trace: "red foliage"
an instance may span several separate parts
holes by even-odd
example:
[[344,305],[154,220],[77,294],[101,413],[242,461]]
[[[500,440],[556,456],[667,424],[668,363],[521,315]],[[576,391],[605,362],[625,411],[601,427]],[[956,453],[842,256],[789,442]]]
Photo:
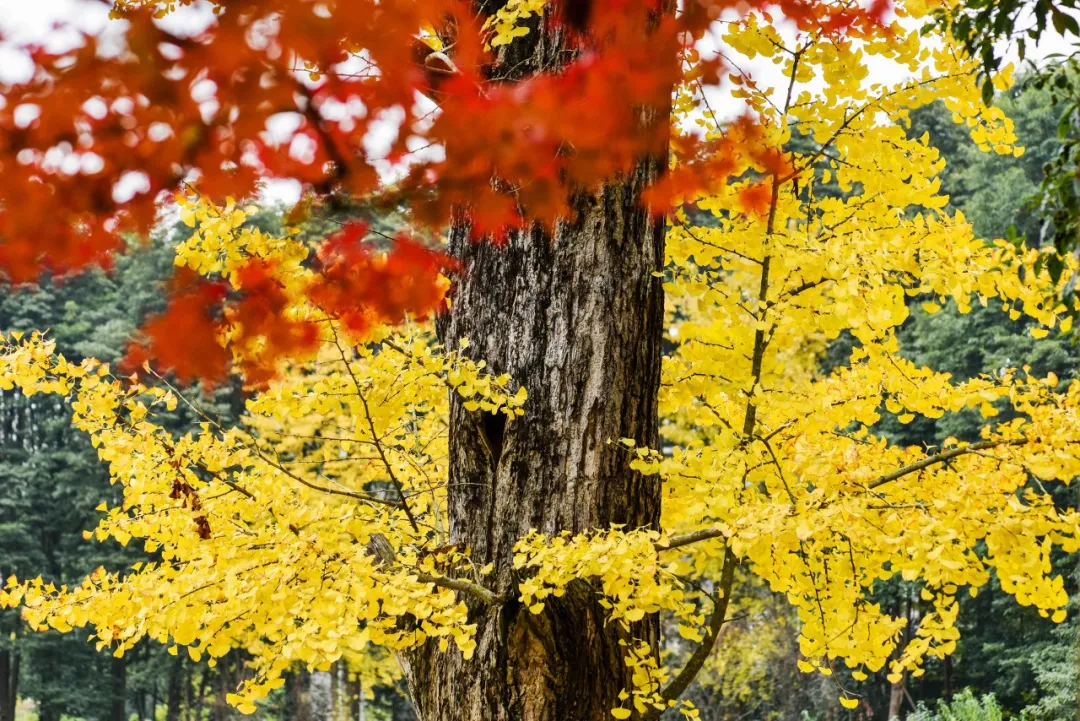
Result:
[[[687,0],[678,16],[662,11],[662,0],[560,0],[541,23],[564,25],[578,51],[563,67],[520,79],[500,80],[472,0],[353,0],[331,3],[297,0],[218,0],[214,23],[197,37],[176,37],[155,22],[153,1],[129,0],[115,13],[130,22],[125,52],[105,52],[91,36],[76,50],[56,54],[33,48],[36,73],[28,82],[0,88],[0,276],[26,282],[46,268],[60,273],[103,261],[120,246],[120,231],[146,232],[154,222],[159,198],[188,180],[213,199],[251,196],[259,178],[296,177],[317,193],[338,190],[360,196],[384,191],[364,139],[390,111],[405,115],[388,157],[415,161],[394,192],[409,203],[417,222],[440,228],[458,213],[472,214],[474,235],[499,237],[534,220],[549,225],[567,213],[570,194],[631,170],[644,155],[665,154],[669,140],[668,108],[683,54],[724,11],[771,7],[802,26],[838,33],[873,28],[888,10],[887,0],[875,0],[870,10],[812,0]],[[322,254],[324,277],[311,291],[355,328],[435,306],[437,270],[445,260],[403,239],[383,261],[338,238]],[[214,348],[191,351],[211,335],[210,284],[182,291],[146,329],[146,349],[181,376],[220,378],[227,364]],[[685,141],[682,168],[649,195],[648,201],[663,211],[667,200],[725,183],[742,157],[772,173],[785,164],[778,152],[755,147],[755,135],[742,126],[720,142]],[[252,268],[244,297],[230,312],[266,356],[286,355],[309,347],[309,330],[282,320],[268,283]],[[266,124],[283,113],[300,120],[296,138],[281,144],[270,143]],[[449,57],[417,49],[416,32],[425,26],[438,29],[452,46]],[[442,148],[444,154],[419,158],[410,151],[424,143]],[[717,82],[723,65],[714,59],[702,79]],[[432,120],[431,105],[416,101],[420,94],[433,98],[439,107]],[[319,73],[317,80],[295,70],[305,64]],[[182,339],[165,327],[184,328]]]
[[452,268],[452,261],[443,254],[433,251],[404,236],[396,238],[392,250],[384,256],[374,255],[362,241],[368,229],[363,223],[351,223],[327,240],[318,253],[321,271],[308,291],[308,297],[319,308],[342,321],[345,328],[353,334],[362,335],[371,325],[379,323],[400,323],[407,313],[422,320],[438,308],[445,293],[438,281],[440,271]]
[[767,215],[771,205],[771,184],[761,183],[752,183],[739,190],[738,201],[744,211],[759,218]]
[[286,313],[289,303],[289,298],[274,279],[272,264],[256,259],[247,263],[238,273],[238,286],[241,291],[240,297],[227,309],[226,317],[234,331],[229,346],[241,357],[245,378],[251,385],[261,385],[273,376],[279,359],[314,351],[319,339],[317,325],[309,320],[291,318]]
[[228,353],[219,341],[220,313],[228,288],[224,282],[206,280],[183,268],[173,279],[172,295],[164,312],[151,318],[140,331],[143,337],[130,344],[124,364],[133,370],[153,359],[162,371],[173,373],[183,384],[200,379],[208,383],[220,382],[227,376],[229,365]]
[[[150,319],[141,330],[141,337],[130,345],[123,364],[131,371],[150,361],[161,371],[174,374],[183,385],[199,379],[210,385],[225,379],[235,356],[249,386],[261,386],[274,377],[280,360],[314,353],[320,338],[318,323],[293,316],[291,299],[274,276],[274,264],[254,258],[239,269],[231,298],[226,283],[206,280],[183,268],[172,280],[172,293],[166,311]],[[319,272],[305,290],[306,299],[317,309],[338,320],[349,334],[360,337],[375,324],[401,322],[407,314],[422,320],[441,307],[445,291],[438,274],[455,266],[449,258],[404,236],[396,237],[388,253],[374,253],[364,241],[368,229],[363,223],[351,223],[323,244],[318,253]]]

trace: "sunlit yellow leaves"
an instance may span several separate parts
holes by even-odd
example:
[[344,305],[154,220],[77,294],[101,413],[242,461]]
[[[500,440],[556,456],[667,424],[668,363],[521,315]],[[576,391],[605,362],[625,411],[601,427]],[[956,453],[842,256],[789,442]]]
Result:
[[[1048,385],[1020,370],[963,382],[905,360],[895,334],[914,306],[929,314],[999,302],[1015,321],[1025,314],[1036,322],[1036,339],[1068,322],[1040,251],[975,237],[966,217],[947,214],[939,176],[945,165],[927,135],[910,138],[903,127],[911,110],[941,99],[985,150],[1020,156],[1012,123],[999,109],[983,107],[967,61],[947,47],[925,47],[916,32],[897,26],[891,43],[830,44],[805,33],[786,40],[752,17],[729,24],[724,40],[738,54],[771,57],[789,77],[791,105],[783,106],[784,87],[769,95],[740,75],[736,94],[753,99],[775,142],[787,142],[800,178],[783,184],[769,214],[743,215],[734,192],[726,189],[695,203],[710,219],[678,210],[668,236],[666,281],[673,352],[665,360],[662,393],[663,434],[671,449],[632,467],[664,478],[664,527],[671,533],[722,527],[730,545],[771,588],[794,604],[800,623],[801,670],[828,674],[833,658],[864,674],[885,668],[907,622],[865,599],[875,583],[897,576],[921,583],[935,610],[921,618],[893,671],[921,672],[922,658],[949,654],[956,646],[957,589],[975,594],[994,571],[1017,600],[1053,617],[1067,600],[1049,563],[1049,548],[1076,548],[1076,514],[1057,510],[1042,489],[1028,487],[1030,475],[1064,482],[1079,474],[1074,424],[1080,420],[1079,389],[1056,395],[1057,379]],[[869,430],[887,413],[904,425],[954,414],[976,408],[984,423],[979,448],[948,439],[942,448],[896,448]],[[816,363],[826,343],[846,333],[856,340],[848,365],[825,375]],[[716,574],[718,554],[689,547],[681,566],[699,575]],[[869,56],[907,68],[895,81],[872,83],[867,71]],[[899,13],[927,11],[911,2]],[[1006,71],[994,81],[1003,87],[1011,81]],[[853,708],[859,699],[845,695],[844,705]]]
[[611,618],[626,624],[642,620],[646,613],[655,613],[663,609],[673,613],[685,623],[679,629],[684,636],[702,638],[696,624],[700,621],[696,605],[670,567],[659,559],[655,546],[661,535],[657,532],[613,530],[605,533],[577,536],[564,533],[550,539],[534,532],[515,545],[514,567],[529,575],[518,585],[522,602],[532,609],[550,597],[562,597],[571,581],[587,579],[597,584],[603,596],[601,604],[610,611]]
[[679,635],[686,639],[700,643],[704,637],[699,628],[687,626],[680,624],[678,628]]
[[[157,416],[177,406],[174,392],[113,378],[106,367],[90,359],[75,367],[53,354],[53,344],[37,335],[28,342],[0,346],[0,385],[29,393],[70,394],[75,425],[88,433],[125,493],[121,507],[98,506],[103,516],[93,535],[126,543],[137,537],[148,551],[161,550],[162,563],[138,563],[124,579],[99,569],[75,589],[57,589],[38,580],[20,584],[13,580],[0,600],[6,607],[22,603],[26,620],[34,627],[94,627],[99,644],[122,654],[144,636],[184,647],[191,658],[217,658],[237,647],[253,652],[257,675],[240,689],[234,701],[245,707],[274,687],[286,667],[298,662],[314,667],[345,657],[360,673],[391,680],[398,672],[391,656],[371,645],[397,650],[433,638],[450,640],[465,657],[475,652],[474,630],[456,593],[433,586],[422,574],[448,568],[471,569],[467,554],[426,551],[443,544],[444,499],[429,480],[443,474],[449,369],[474,386],[474,396],[515,417],[525,398],[507,376],[492,380],[480,364],[465,364],[443,355],[423,334],[391,338],[383,349],[328,347],[321,358],[283,379],[250,403],[246,427],[226,429],[207,417],[198,432],[175,438],[157,425]],[[404,495],[413,513],[437,533],[419,537],[400,507]],[[385,541],[390,556],[376,556],[367,546],[376,535]],[[404,616],[419,620],[415,630],[399,626]]]
[[529,29],[524,23],[531,17],[544,14],[546,0],[510,0],[485,21],[484,28],[492,33],[488,43],[493,48],[511,43],[514,39],[529,34]]

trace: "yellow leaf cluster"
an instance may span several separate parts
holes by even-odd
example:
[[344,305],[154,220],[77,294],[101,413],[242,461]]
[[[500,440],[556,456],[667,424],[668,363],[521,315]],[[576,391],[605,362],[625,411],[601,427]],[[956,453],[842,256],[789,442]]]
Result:
[[529,34],[529,28],[523,24],[534,16],[541,16],[545,13],[546,0],[509,0],[497,10],[495,14],[488,17],[484,24],[484,30],[490,32],[491,36],[488,42],[489,47],[494,48],[510,44],[514,39]]
[[444,487],[448,388],[469,385],[468,397],[515,418],[525,393],[509,391],[510,378],[486,375],[483,363],[443,354],[428,335],[386,335],[381,346],[346,347],[334,341],[316,358],[249,402],[245,425],[226,429],[200,412],[196,401],[179,397],[204,419],[198,431],[177,437],[163,428],[162,417],[178,406],[175,390],[114,377],[108,366],[89,359],[76,366],[55,353],[54,343],[38,334],[0,344],[0,389],[68,397],[75,426],[88,434],[114,480],[125,488],[121,506],[100,509],[104,516],[90,535],[127,544],[137,538],[152,558],[122,573],[95,572],[75,589],[12,579],[0,596],[2,606],[22,605],[25,619],[35,628],[93,627],[98,644],[122,655],[145,636],[186,650],[193,659],[215,659],[238,647],[253,653],[256,674],[232,699],[243,710],[281,682],[281,672],[298,662],[317,669],[342,658],[355,661],[359,672],[386,674],[387,657],[370,651],[369,643],[393,650],[419,645],[432,638],[469,656],[476,645],[464,605],[444,583],[444,575],[481,577],[464,551],[446,551]]

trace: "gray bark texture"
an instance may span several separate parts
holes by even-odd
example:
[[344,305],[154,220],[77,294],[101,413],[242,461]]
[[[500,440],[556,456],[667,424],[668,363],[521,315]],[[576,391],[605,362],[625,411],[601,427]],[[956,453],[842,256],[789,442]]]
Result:
[[[628,640],[617,624],[609,623],[593,589],[574,585],[563,598],[548,598],[540,615],[533,615],[516,600],[517,577],[512,565],[513,545],[532,529],[551,534],[602,529],[616,523],[634,527],[659,527],[660,481],[629,470],[627,453],[608,441],[632,437],[639,445],[655,447],[664,312],[661,279],[652,274],[663,269],[664,219],[653,217],[638,204],[638,193],[664,171],[666,157],[644,159],[633,174],[578,196],[574,202],[577,217],[548,234],[538,229],[512,234],[504,246],[471,241],[465,223],[450,229],[450,250],[463,266],[451,292],[452,310],[437,323],[441,340],[452,350],[468,337],[470,357],[486,360],[493,373],[508,373],[529,391],[524,416],[508,423],[484,413],[470,414],[456,397],[452,399],[449,472],[449,522],[451,542],[469,547],[476,565],[495,564],[487,583],[508,601],[490,607],[468,598],[479,645],[469,662],[454,650],[441,654],[433,642],[401,659],[419,721],[596,721],[607,720],[621,690],[631,685],[619,640]],[[498,64],[522,75],[558,67],[570,53],[551,27],[538,29],[513,44]],[[658,622],[648,617],[633,629],[633,636],[657,645]]]

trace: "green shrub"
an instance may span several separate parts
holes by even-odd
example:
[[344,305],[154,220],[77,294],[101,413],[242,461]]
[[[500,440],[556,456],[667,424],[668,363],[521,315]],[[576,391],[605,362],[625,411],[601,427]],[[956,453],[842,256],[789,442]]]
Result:
[[1002,721],[1003,717],[1002,709],[996,700],[993,694],[987,694],[980,699],[975,697],[969,688],[954,696],[951,702],[938,701],[936,710],[932,710],[920,703],[918,708],[914,713],[907,717],[907,721]]

